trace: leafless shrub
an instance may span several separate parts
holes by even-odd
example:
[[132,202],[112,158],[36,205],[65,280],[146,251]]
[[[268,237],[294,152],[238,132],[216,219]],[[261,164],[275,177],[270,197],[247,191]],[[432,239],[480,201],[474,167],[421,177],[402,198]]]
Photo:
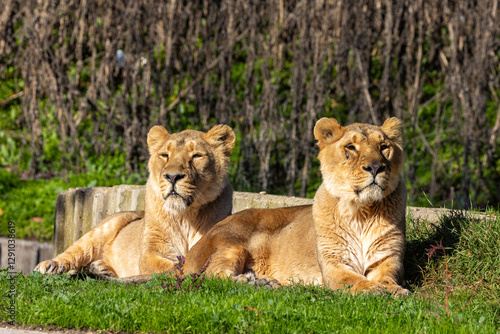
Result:
[[[42,125],[55,119],[66,166],[84,165],[88,156],[123,149],[127,152],[128,169],[135,172],[146,159],[145,139],[148,128],[161,123],[173,132],[189,126],[205,129],[216,121],[233,125],[241,135],[238,170],[233,182],[238,190],[247,186],[272,192],[305,195],[311,182],[320,176],[311,172],[311,162],[316,152],[312,132],[315,121],[321,116],[335,116],[345,123],[356,121],[380,124],[387,116],[397,116],[405,121],[405,143],[408,160],[406,177],[411,186],[410,201],[420,196],[422,190],[438,201],[455,199],[465,205],[499,200],[497,163],[500,126],[499,78],[500,26],[498,22],[498,1],[365,0],[353,2],[333,0],[301,1],[204,0],[134,1],[71,0],[51,1],[3,0],[0,5],[0,69],[15,67],[23,80],[21,124],[29,131],[33,172],[40,168],[43,146]],[[423,185],[417,176],[430,168],[431,180]],[[125,64],[120,68],[116,58],[117,50],[124,50]],[[463,148],[450,155],[441,153],[456,146]]]

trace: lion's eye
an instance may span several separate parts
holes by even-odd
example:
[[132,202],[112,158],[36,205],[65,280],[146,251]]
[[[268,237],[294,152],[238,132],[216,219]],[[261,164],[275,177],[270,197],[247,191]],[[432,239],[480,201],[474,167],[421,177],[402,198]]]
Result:
[[356,152],[356,149],[354,145],[352,144],[350,144],[345,147],[346,149],[345,151],[346,159],[349,159],[350,157],[348,150],[351,151]]
[[380,150],[383,156],[385,156],[388,160],[390,156],[389,146],[387,145],[381,145]]
[[168,160],[169,156],[167,153],[163,153],[159,155],[161,156],[161,157],[167,160]]
[[202,155],[200,154],[195,154],[192,156],[192,160],[194,160],[194,159],[202,157]]

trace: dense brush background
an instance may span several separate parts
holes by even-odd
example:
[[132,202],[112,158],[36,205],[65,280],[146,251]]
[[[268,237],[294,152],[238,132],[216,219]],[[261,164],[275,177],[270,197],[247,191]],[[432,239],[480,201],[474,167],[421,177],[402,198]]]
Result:
[[[1,0],[0,8],[0,166],[28,178],[94,171],[114,165],[123,167],[110,175],[135,173],[138,182],[145,181],[146,135],[151,125],[162,124],[172,133],[187,128],[206,130],[216,123],[225,123],[235,128],[238,138],[230,177],[237,190],[265,190],[269,193],[312,196],[320,181],[313,135],[314,123],[321,117],[335,117],[343,124],[354,122],[382,123],[390,115],[404,120],[404,142],[407,159],[405,171],[411,205],[497,207],[500,200],[499,134],[500,130],[500,34],[498,1],[447,0],[295,1],[204,0],[138,1],[70,0],[48,1]],[[124,51],[124,67],[118,65],[117,50]]]

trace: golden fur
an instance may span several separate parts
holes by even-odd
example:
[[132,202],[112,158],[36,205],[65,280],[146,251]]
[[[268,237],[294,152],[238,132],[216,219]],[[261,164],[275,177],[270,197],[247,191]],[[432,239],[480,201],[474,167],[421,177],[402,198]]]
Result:
[[185,256],[190,248],[215,224],[230,214],[232,209],[232,187],[227,176],[230,159],[230,153],[234,145],[235,135],[231,128],[225,125],[217,125],[206,133],[192,130],[187,130],[170,135],[164,127],[156,126],[149,131],[147,140],[150,154],[148,169],[150,174],[146,187],[145,211],[124,212],[109,216],[57,257],[51,260],[41,262],[35,269],[42,273],[61,273],[91,264],[91,268],[95,273],[119,277],[146,275],[162,272],[172,267],[178,256]]
[[405,219],[406,193],[402,175],[403,157],[400,122],[397,118],[389,118],[381,127],[365,124],[353,124],[342,128],[335,119],[323,118],[317,122],[314,131],[320,150],[319,156],[323,181],[315,196],[313,205],[278,209],[250,209],[230,216],[212,228],[188,253],[185,263],[185,273],[197,272],[208,262],[207,274],[237,278],[253,272],[258,276],[284,284],[301,281],[305,283],[322,284],[334,290],[348,288],[354,293],[361,291],[386,291],[396,294],[409,294],[401,285],[403,281],[403,261],[405,242]]

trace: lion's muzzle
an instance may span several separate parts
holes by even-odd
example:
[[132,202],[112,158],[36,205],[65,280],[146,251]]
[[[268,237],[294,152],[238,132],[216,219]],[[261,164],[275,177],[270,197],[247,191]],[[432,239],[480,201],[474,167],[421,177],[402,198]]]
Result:
[[362,169],[370,173],[375,178],[377,175],[385,170],[385,166],[378,162],[378,161],[374,161],[370,164],[366,166],[362,166]]
[[173,187],[175,186],[176,182],[186,177],[186,175],[184,174],[175,173],[171,174],[167,173],[163,175],[164,178],[171,183]]

